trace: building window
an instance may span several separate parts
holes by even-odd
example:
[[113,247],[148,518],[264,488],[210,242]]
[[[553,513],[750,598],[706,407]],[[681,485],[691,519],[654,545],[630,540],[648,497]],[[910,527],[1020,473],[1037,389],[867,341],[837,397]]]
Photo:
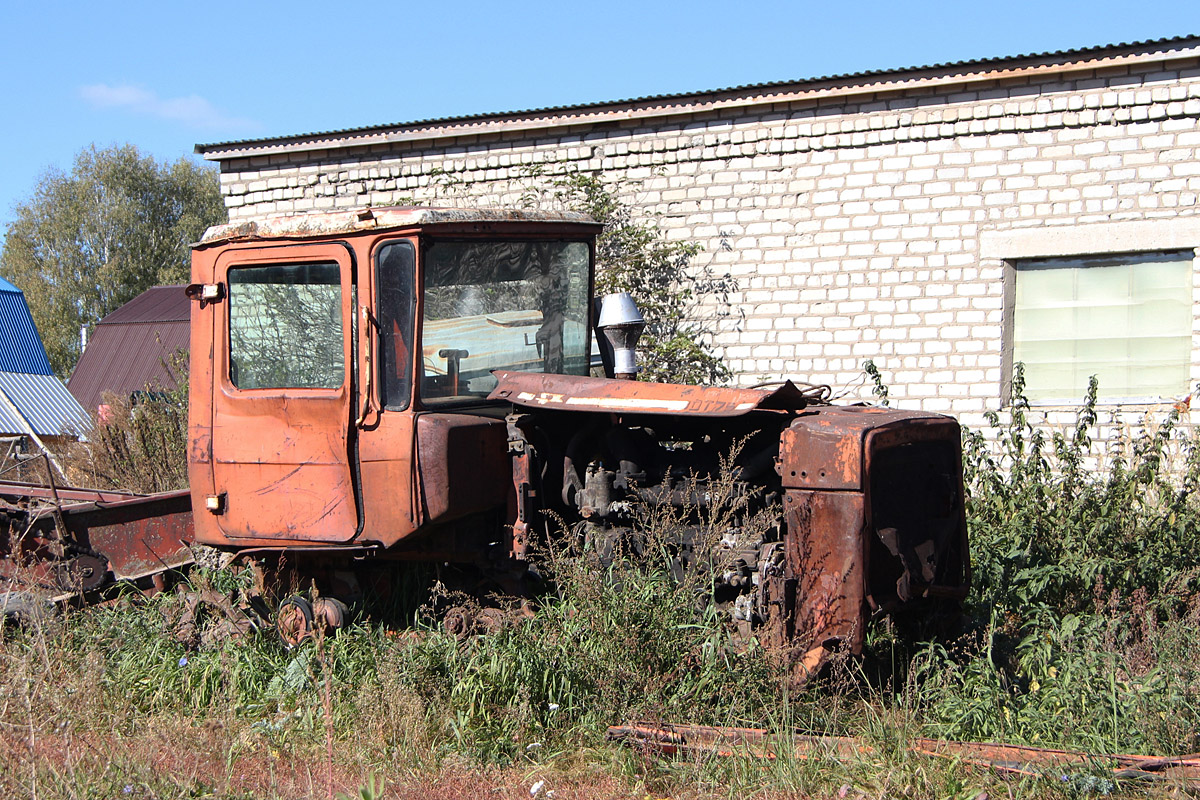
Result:
[[406,410],[410,404],[414,318],[416,301],[415,278],[415,248],[410,240],[385,243],[379,250],[376,257],[378,299],[377,303],[380,343],[382,348],[380,391],[385,407],[394,410]]
[[1084,396],[1091,375],[1098,376],[1100,397],[1107,401],[1146,402],[1183,395],[1188,391],[1192,345],[1193,309],[1193,250],[1158,253],[1079,257],[1014,262],[1012,361],[1025,364],[1026,395],[1031,401],[1077,403]]

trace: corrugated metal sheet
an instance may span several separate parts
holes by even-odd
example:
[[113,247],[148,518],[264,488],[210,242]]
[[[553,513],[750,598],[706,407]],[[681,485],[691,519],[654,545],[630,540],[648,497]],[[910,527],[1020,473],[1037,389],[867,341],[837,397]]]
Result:
[[864,83],[885,76],[902,76],[912,73],[936,71],[960,72],[966,69],[1039,59],[1044,60],[1102,57],[1128,50],[1193,44],[1199,38],[1194,35],[1103,45],[1095,47],[996,57],[891,69],[881,69],[808,78],[742,85],[721,89],[644,96],[620,100],[536,108],[532,109],[436,118],[276,137],[268,137],[195,145],[195,153],[218,160],[222,157],[208,154],[231,149],[254,149],[277,145],[285,145],[320,139],[352,139],[375,133],[401,128],[468,123],[515,118],[525,118],[651,103],[671,104],[695,98],[750,92],[773,92],[782,88],[830,83]]
[[52,371],[41,340],[38,334],[22,292],[7,281],[0,280],[0,366],[0,371],[27,373],[41,375],[51,375]]
[[152,287],[100,320],[99,325],[135,323],[146,322],[158,323],[170,321],[188,321],[190,313],[190,302],[184,293],[185,286],[181,284]]
[[189,350],[189,302],[180,286],[153,287],[107,316],[95,326],[88,345],[66,386],[81,406],[94,411],[101,403],[105,391],[122,397],[144,389],[167,390],[175,388],[177,384],[169,368],[177,352]]
[[[91,426],[91,419],[58,378],[52,375],[39,375],[0,371],[0,389],[39,436],[73,435],[87,431]],[[0,401],[0,434],[26,434],[27,429],[20,419],[16,418],[6,402]]]

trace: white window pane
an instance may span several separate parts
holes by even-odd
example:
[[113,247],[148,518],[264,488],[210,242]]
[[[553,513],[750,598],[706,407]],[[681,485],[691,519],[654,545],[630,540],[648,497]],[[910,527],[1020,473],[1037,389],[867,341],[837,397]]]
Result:
[[1160,262],[1149,262],[1140,264],[1136,270],[1132,270],[1132,277],[1135,290],[1139,296],[1144,296],[1157,290],[1167,296],[1174,294],[1180,290],[1180,264],[1187,262],[1173,261],[1162,261]]
[[1192,305],[1177,296],[1160,300],[1145,299],[1130,306],[1130,317],[1133,335],[1169,336],[1190,328],[1192,320]]
[[1098,266],[1086,268],[1086,271],[1077,268],[1069,270],[1076,277],[1076,300],[1087,306],[1104,305],[1123,302],[1128,299],[1130,277],[1128,268],[1124,266]]
[[1090,375],[1098,376],[1101,398],[1171,397],[1187,391],[1191,356],[1192,300],[1192,253],[1188,252],[1051,260],[1017,264],[1012,359],[1026,364],[1027,396],[1034,400],[1077,400],[1084,395]]

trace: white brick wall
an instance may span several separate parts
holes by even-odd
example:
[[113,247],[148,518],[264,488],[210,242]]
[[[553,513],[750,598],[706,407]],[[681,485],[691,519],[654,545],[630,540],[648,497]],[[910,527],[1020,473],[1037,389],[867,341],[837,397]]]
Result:
[[[1058,83],[1023,82],[964,91],[961,87],[852,105],[779,105],[587,128],[559,129],[436,145],[403,144],[225,160],[221,184],[233,220],[280,212],[410,203],[518,205],[533,168],[550,178],[575,170],[596,171],[630,182],[629,201],[657,216],[670,239],[704,245],[696,267],[731,275],[738,285],[725,306],[710,297],[697,313],[743,385],[787,376],[840,387],[860,384],[863,361],[871,358],[884,374],[896,405],[954,413],[978,426],[985,410],[999,408],[1007,373],[1003,352],[1005,260],[1031,253],[1004,250],[1004,232],[1042,231],[1048,243],[1098,224],[1143,223],[1126,250],[1168,241],[1169,246],[1200,247],[1200,234],[1162,239],[1162,226],[1196,215],[1200,181],[1200,68],[1142,74],[1116,69]],[[1000,243],[982,253],[981,236]],[[1200,356],[1200,320],[1194,348]]]

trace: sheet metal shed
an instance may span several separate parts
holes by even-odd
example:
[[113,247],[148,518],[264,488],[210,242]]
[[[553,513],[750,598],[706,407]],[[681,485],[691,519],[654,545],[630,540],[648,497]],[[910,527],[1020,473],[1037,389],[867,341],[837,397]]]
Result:
[[84,408],[95,410],[102,404],[105,391],[122,397],[147,389],[153,391],[175,389],[178,383],[170,367],[177,353],[189,349],[189,303],[182,285],[169,285],[151,288],[97,322],[86,348],[68,382],[69,390]]
[[91,428],[91,418],[53,373],[21,289],[0,277],[0,434],[27,434],[32,432],[38,436],[71,436]]

